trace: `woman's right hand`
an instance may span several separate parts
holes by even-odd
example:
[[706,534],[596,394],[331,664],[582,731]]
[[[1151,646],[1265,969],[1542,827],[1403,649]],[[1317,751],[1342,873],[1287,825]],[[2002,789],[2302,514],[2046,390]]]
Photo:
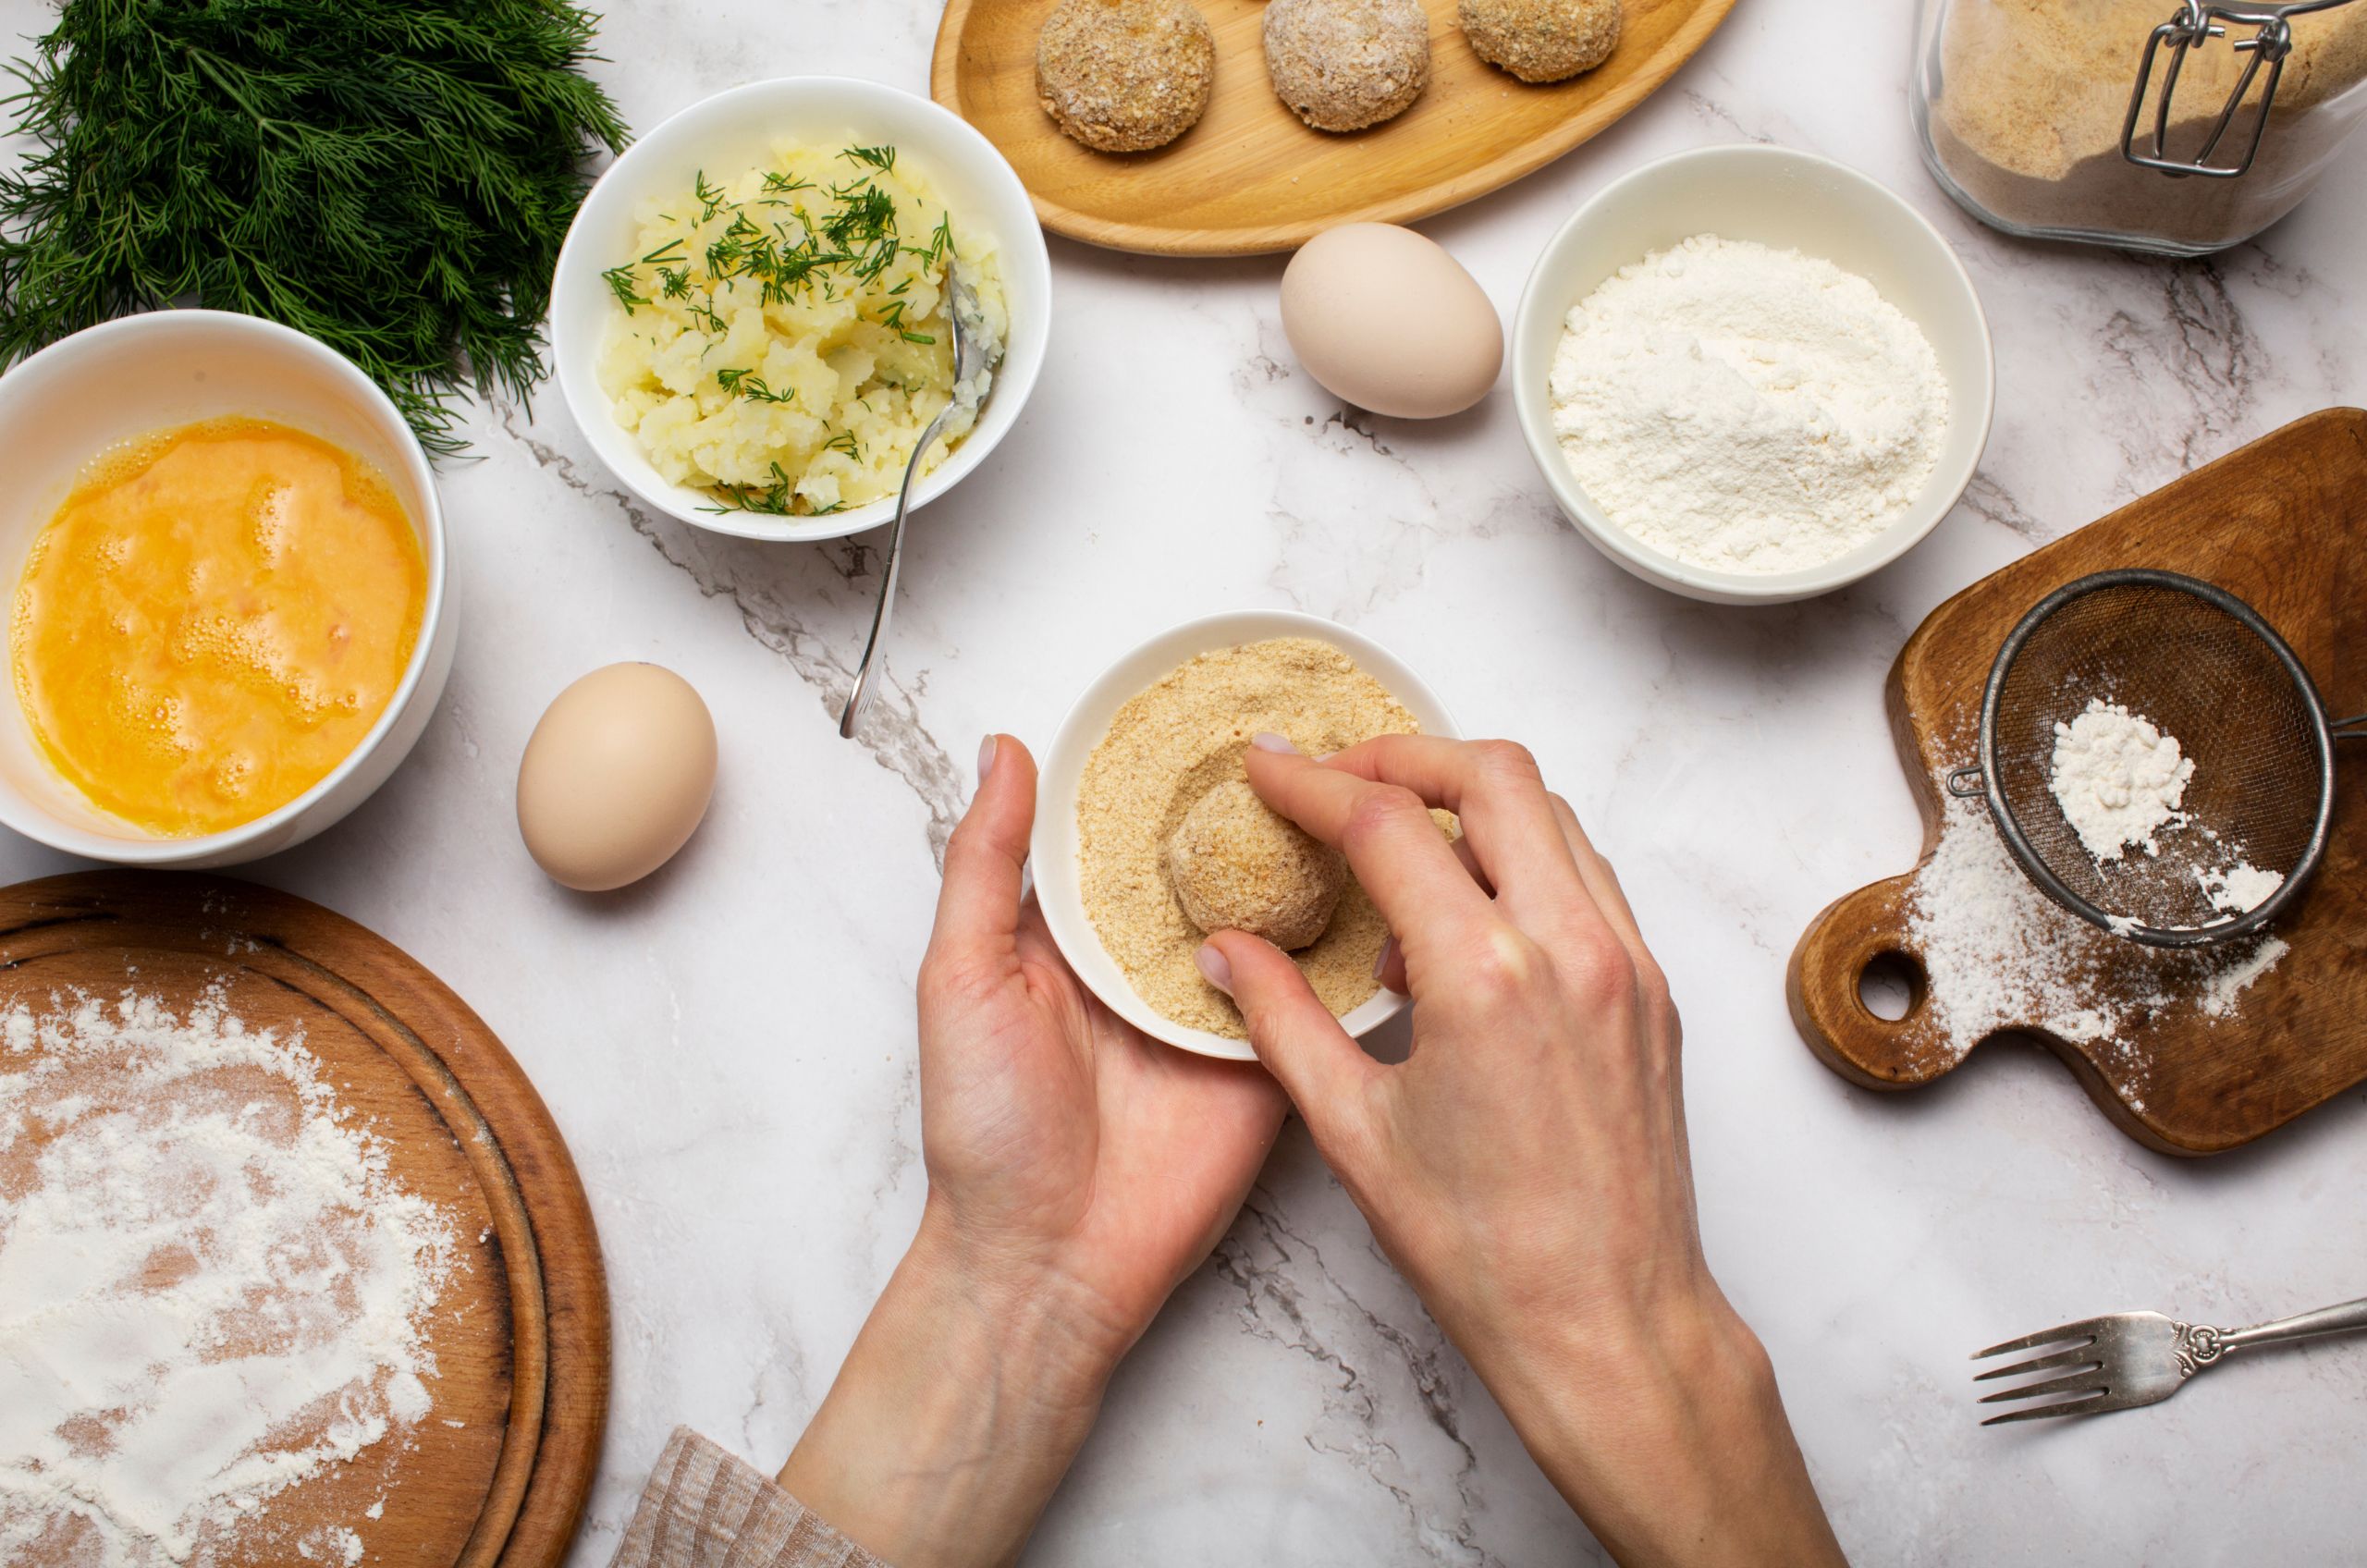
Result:
[[[1402,1065],[1376,1063],[1348,1036],[1284,953],[1239,931],[1210,937],[1202,971],[1237,1001],[1258,1055],[1288,1092],[1376,1236],[1500,1402],[1541,1467],[1622,1562],[1834,1562],[1842,1560],[1788,1427],[1764,1352],[1714,1284],[1700,1247],[1681,1100],[1678,1017],[1616,878],[1524,749],[1503,742],[1387,736],[1317,762],[1264,735],[1248,753],[1249,781],[1273,808],[1344,853],[1393,933],[1384,973],[1416,998],[1413,1052]],[[1433,805],[1458,814],[1465,837],[1452,846],[1428,815]]]

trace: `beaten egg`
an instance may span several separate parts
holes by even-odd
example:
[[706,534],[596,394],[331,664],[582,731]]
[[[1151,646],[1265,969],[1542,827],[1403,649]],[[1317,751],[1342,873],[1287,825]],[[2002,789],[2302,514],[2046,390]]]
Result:
[[532,857],[552,879],[579,891],[607,891],[645,877],[675,854],[697,827],[708,804],[717,769],[717,744],[711,715],[694,689],[672,671],[646,663],[620,663],[597,669],[571,683],[552,702],[526,743],[518,777],[517,805],[520,830]]
[[1358,222],[1319,233],[1292,258],[1282,279],[1281,313],[1285,334],[1300,362],[1320,385],[1353,406],[1389,417],[1434,418],[1463,411],[1484,398],[1502,368],[1502,329],[1493,305],[1475,280],[1447,251],[1419,233],[1395,226]]
[[9,662],[17,693],[36,744],[50,764],[99,809],[160,838],[195,837],[238,827],[295,800],[334,770],[367,735],[400,685],[418,639],[427,597],[427,570],[416,531],[386,480],[365,461],[311,434],[264,420],[234,419],[185,426],[135,441],[95,460],[31,545],[12,605]]

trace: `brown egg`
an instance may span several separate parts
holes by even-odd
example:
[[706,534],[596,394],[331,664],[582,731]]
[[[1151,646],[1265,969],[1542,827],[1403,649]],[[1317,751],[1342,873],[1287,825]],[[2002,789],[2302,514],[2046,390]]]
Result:
[[518,777],[517,803],[520,830],[531,855],[553,879],[572,889],[600,891],[619,888],[651,874],[679,851],[700,823],[709,802],[717,768],[717,737],[710,713],[693,688],[668,669],[646,663],[619,663],[594,671],[567,687],[551,704],[526,743]]
[[1478,402],[1491,388],[1502,362],[1502,328],[1491,301],[1466,270],[1439,245],[1408,228],[1362,222],[1326,230],[1303,246],[1287,265],[1281,286],[1281,319],[1294,352],[1318,384],[1354,406],[1390,417],[1435,418],[1462,411]]

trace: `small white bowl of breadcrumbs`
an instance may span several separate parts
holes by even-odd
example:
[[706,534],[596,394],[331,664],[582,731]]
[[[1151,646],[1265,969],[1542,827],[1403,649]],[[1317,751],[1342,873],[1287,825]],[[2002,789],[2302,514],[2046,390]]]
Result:
[[[1257,609],[1212,616],[1178,626],[1147,642],[1112,665],[1076,702],[1043,758],[1030,855],[1036,891],[1052,937],[1085,986],[1123,1020],[1160,1041],[1207,1056],[1255,1060],[1237,1009],[1200,976],[1194,957],[1204,937],[1175,886],[1211,849],[1208,810],[1245,777],[1241,756],[1257,733],[1279,733],[1313,757],[1386,733],[1457,734],[1444,704],[1408,666],[1373,640],[1316,616]],[[1350,1035],[1362,1035],[1394,1016],[1406,1002],[1374,978],[1387,926],[1352,875],[1325,894],[1331,913],[1291,956]],[[1228,869],[1253,880],[1278,864],[1297,871],[1331,853],[1313,842],[1285,843],[1298,829],[1275,820],[1237,839],[1238,801],[1214,847],[1245,841],[1259,858]],[[1306,936],[1305,889],[1275,887],[1273,901],[1289,906],[1294,943]]]

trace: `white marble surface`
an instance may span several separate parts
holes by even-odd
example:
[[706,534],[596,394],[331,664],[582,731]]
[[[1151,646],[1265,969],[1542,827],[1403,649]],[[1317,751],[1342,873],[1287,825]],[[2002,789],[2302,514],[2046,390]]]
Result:
[[[1771,1346],[1809,1460],[1845,1541],[1864,1562],[2312,1563],[2355,1558],[2366,1535],[2367,1343],[2331,1343],[2227,1369],[2156,1411],[2075,1426],[1977,1429],[1964,1356],[1987,1341],[2093,1310],[2153,1305],[2237,1322],[2367,1293],[2367,1094],[2353,1092],[2250,1150],[2198,1165],[2153,1157],[2109,1128],[2052,1058],[2002,1046],[1913,1096],[1852,1090],[1810,1058],[1785,1016],[1783,963],[1800,928],[1830,897],[1908,864],[1918,827],[1884,729],[1881,677],[1919,616],[1983,572],[2292,416],[2363,396],[2367,317],[2345,293],[2367,251],[2367,148],[2263,243],[2183,266],[2005,241],[1951,207],[1915,159],[1905,105],[1909,6],[1747,0],[1702,54],[1617,129],[1514,188],[1427,224],[1509,313],[1531,258],[1574,202],[1650,155],[1743,137],[1831,153],[1901,189],[1961,250],[1995,325],[2002,398],[1973,496],[1909,559],[1853,591],[1778,611],[1726,611],[1683,603],[1625,577],[1559,522],[1519,447],[1507,393],[1439,425],[1354,421],[1294,367],[1276,319],[1277,261],[1159,263],[1053,243],[1058,311],[1049,365],[1023,424],[982,472],[915,527],[889,696],[868,744],[840,741],[833,723],[877,582],[865,544],[760,548],[705,537],[625,505],[550,394],[482,421],[477,462],[447,468],[464,631],[445,709],[392,784],[337,830],[251,872],[364,921],[438,971],[493,1023],[544,1091],[580,1161],[607,1246],[617,1329],[612,1435],[573,1564],[604,1563],[666,1429],[689,1421],[769,1467],[786,1452],[903,1243],[921,1201],[910,994],[946,835],[989,726],[1042,742],[1083,682],[1151,628],[1225,606],[1287,605],[1356,624],[1422,668],[1471,730],[1526,738],[1622,869],[1684,1008],[1702,1219],[1716,1271]],[[1597,1557],[1293,1126],[1215,1260],[1184,1287],[1120,1377],[1101,1427],[1033,1543],[1034,1563],[1542,1564]],[[517,842],[510,789],[521,744],[548,697],[583,670],[625,656],[660,660],[698,684],[721,726],[724,773],[708,823],[676,865],[620,897],[581,899],[544,881]],[[637,125],[755,76],[840,71],[925,89],[930,0],[619,0],[605,29],[606,77]],[[9,839],[0,876],[56,870],[55,858]],[[7,32],[38,31],[42,6],[6,0]]]

